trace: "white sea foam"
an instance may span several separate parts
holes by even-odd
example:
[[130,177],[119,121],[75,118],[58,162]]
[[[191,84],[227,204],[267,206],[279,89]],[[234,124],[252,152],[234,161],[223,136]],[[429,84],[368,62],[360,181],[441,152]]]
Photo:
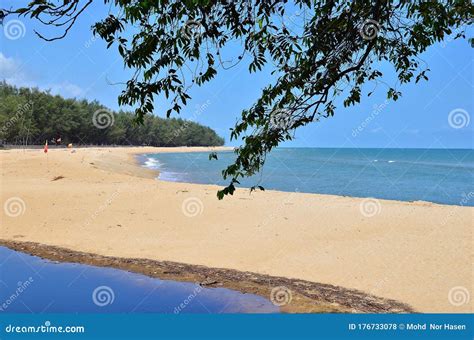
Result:
[[159,168],[162,164],[157,159],[153,158],[146,158],[148,159],[144,162],[144,166],[150,168],[155,169]]
[[159,173],[158,179],[166,181],[179,182],[183,174],[184,173],[176,172],[163,171]]

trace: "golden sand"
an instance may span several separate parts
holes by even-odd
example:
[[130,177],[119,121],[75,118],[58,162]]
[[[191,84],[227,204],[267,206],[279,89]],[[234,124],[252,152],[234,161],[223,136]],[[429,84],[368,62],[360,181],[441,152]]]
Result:
[[0,150],[1,173],[1,239],[37,242],[101,255],[171,261],[295,278],[356,289],[379,296],[404,302],[421,312],[472,312],[472,298],[467,303],[465,292],[473,294],[473,218],[474,208],[433,204],[425,202],[406,202],[379,200],[374,217],[361,214],[361,207],[367,205],[367,200],[337,196],[270,191],[251,193],[245,189],[238,190],[234,196],[218,201],[216,197],[217,186],[166,182],[155,179],[157,174],[136,164],[133,155],[137,153],[203,151],[207,148],[119,148],[51,149],[47,155],[40,150]]

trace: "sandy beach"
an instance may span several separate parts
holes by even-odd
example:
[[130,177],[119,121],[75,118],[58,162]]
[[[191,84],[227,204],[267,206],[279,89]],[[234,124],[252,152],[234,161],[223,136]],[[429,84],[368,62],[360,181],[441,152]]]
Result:
[[123,148],[51,149],[47,155],[41,150],[0,150],[2,204],[0,238],[6,242],[34,242],[81,252],[119,258],[135,258],[228,269],[331,285],[405,303],[418,312],[472,312],[473,302],[459,304],[455,298],[460,286],[473,294],[473,226],[474,208],[433,204],[426,202],[405,202],[380,200],[380,212],[372,217],[362,215],[361,209],[364,199],[324,195],[270,191],[250,193],[242,188],[233,196],[218,202],[216,196],[217,186],[165,182],[156,179],[156,173],[137,164],[135,156],[140,153],[202,151],[207,148],[138,148]]

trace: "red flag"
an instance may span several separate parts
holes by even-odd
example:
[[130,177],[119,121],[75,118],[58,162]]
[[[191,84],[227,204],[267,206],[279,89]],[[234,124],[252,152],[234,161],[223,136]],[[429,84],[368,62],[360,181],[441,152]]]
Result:
[[47,140],[46,140],[44,148],[44,153],[47,153],[48,151],[48,144]]

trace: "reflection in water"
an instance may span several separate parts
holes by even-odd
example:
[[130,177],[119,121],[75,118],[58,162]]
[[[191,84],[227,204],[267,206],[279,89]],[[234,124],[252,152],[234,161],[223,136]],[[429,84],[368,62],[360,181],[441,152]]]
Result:
[[19,313],[70,313],[74,312],[121,313],[276,313],[280,310],[268,300],[262,297],[222,288],[204,288],[194,283],[190,283],[161,280],[121,270],[69,263],[57,263],[11,250],[0,246],[0,312]]

